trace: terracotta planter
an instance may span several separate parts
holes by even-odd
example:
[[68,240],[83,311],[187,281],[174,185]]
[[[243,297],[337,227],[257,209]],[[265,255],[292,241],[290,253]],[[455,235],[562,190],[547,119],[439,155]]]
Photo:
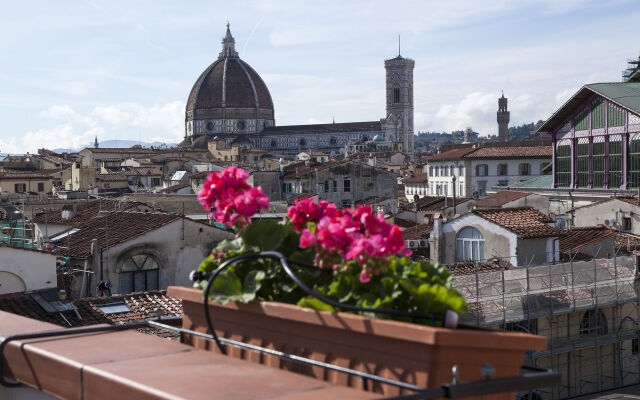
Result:
[[[488,362],[496,368],[493,378],[517,376],[526,350],[546,350],[547,338],[521,333],[511,333],[478,329],[445,329],[387,320],[370,318],[346,313],[319,311],[276,302],[256,302],[248,304],[230,303],[224,306],[213,304],[209,307],[215,330],[220,336],[283,351],[317,360],[355,369],[425,387],[437,387],[452,380],[451,367],[458,364],[460,381],[484,380],[481,369]],[[362,380],[344,374],[281,360],[275,357],[229,347],[229,355],[305,374],[337,384],[362,388]],[[183,287],[169,287],[167,295],[182,299],[184,313],[183,328],[204,332],[207,330],[201,290]],[[401,394],[394,386],[368,383],[370,390],[387,395]],[[217,351],[215,344],[202,339],[186,337],[193,346]],[[513,399],[513,392],[481,397],[488,399]]]

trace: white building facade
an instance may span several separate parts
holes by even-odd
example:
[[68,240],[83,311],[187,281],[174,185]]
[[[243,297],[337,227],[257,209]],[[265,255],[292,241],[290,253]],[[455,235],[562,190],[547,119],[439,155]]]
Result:
[[513,142],[508,145],[504,143],[491,143],[478,147],[477,143],[474,147],[455,148],[442,153],[427,157],[423,172],[429,173],[429,196],[452,196],[454,181],[456,186],[456,196],[465,197],[481,197],[497,191],[493,187],[505,187],[552,172],[550,166],[552,155],[551,146],[525,142]]

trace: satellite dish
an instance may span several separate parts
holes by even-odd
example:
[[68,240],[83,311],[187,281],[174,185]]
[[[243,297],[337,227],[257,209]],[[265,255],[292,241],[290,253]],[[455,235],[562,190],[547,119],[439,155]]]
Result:
[[561,229],[565,229],[566,225],[566,220],[563,218],[557,218],[554,225],[556,229],[563,230]]
[[476,190],[475,189],[472,193],[472,197],[476,200],[477,200],[479,196],[479,192]]
[[614,226],[614,221],[611,219],[605,219],[604,221],[604,225],[609,228]]

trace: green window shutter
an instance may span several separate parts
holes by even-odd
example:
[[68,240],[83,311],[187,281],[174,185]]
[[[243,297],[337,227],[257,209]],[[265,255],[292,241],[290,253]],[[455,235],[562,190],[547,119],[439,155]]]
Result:
[[575,124],[575,130],[577,131],[588,130],[588,120],[589,112],[588,108],[586,108],[578,114],[574,122]]
[[624,125],[624,114],[623,110],[617,107],[610,103],[609,102],[608,110],[608,114],[607,123],[608,127],[618,127]]
[[597,129],[604,128],[604,105],[602,99],[595,99],[592,104],[591,114],[592,122],[592,129]]

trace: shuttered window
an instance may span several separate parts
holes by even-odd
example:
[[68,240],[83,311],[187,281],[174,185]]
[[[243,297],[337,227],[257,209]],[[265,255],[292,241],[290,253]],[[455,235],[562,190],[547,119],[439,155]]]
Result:
[[578,166],[577,170],[578,176],[578,187],[588,187],[589,169],[589,142],[587,138],[578,138],[577,155],[577,160]]
[[614,105],[609,103],[608,109],[608,113],[607,122],[608,127],[618,127],[624,125],[624,114],[623,110]]
[[592,102],[591,116],[592,124],[592,129],[597,129],[604,128],[604,104],[602,99],[597,99]]
[[602,188],[604,185],[605,159],[605,140],[604,136],[596,136],[593,140],[593,179],[592,188]]
[[619,135],[613,135],[609,137],[609,157],[608,180],[608,188],[618,188],[622,183],[622,137]]
[[575,119],[574,124],[575,122],[575,130],[578,131],[584,130],[588,130],[588,120],[589,112],[588,108],[585,108],[584,110],[579,113]]
[[640,135],[636,135],[631,139],[629,146],[629,186],[633,188],[637,188],[640,183]]
[[571,182],[571,146],[569,140],[565,140],[557,144],[556,152],[557,172],[556,170],[557,178],[557,182],[559,187],[569,187]]

